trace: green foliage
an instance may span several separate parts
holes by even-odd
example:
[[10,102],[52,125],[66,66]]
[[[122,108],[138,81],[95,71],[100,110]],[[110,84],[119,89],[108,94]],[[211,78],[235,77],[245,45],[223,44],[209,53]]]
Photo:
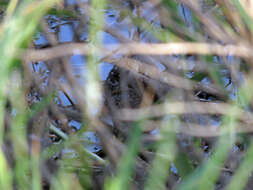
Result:
[[[40,178],[38,172],[39,170],[38,165],[38,158],[33,159],[32,163],[37,163],[33,168],[32,186],[30,179],[31,175],[27,175],[30,173],[30,161],[28,153],[28,148],[26,144],[26,127],[27,117],[26,106],[24,100],[24,96],[20,77],[17,73],[13,72],[13,68],[21,63],[17,58],[20,54],[20,49],[27,47],[32,36],[41,17],[45,14],[46,10],[57,1],[44,1],[36,5],[34,2],[22,2],[17,7],[16,1],[10,1],[7,10],[8,21],[4,23],[3,31],[1,31],[0,54],[1,63],[0,66],[0,86],[1,84],[0,93],[0,129],[1,133],[0,140],[0,147],[2,147],[4,130],[4,111],[6,103],[6,92],[8,83],[12,87],[7,89],[11,93],[10,100],[14,110],[18,113],[12,117],[12,121],[11,130],[5,135],[12,140],[13,146],[14,147],[15,163],[14,173],[11,173],[6,161],[3,157],[2,148],[0,151],[3,167],[0,168],[0,173],[5,174],[0,180],[0,189],[10,189],[12,183],[10,179],[14,178],[17,184],[20,189],[30,189],[31,186],[34,189],[40,189]],[[33,19],[29,18],[33,17]],[[19,99],[19,101],[15,100]]]
[[76,19],[78,16],[79,15],[75,12],[70,10],[60,9],[54,8],[50,8],[47,12],[48,15],[52,15],[56,16],[60,18],[67,19]]
[[[85,144],[80,143],[79,139],[87,128],[96,124],[97,112],[103,103],[102,89],[100,83],[98,71],[98,65],[101,61],[101,57],[97,55],[99,49],[103,44],[102,30],[105,24],[104,14],[107,4],[106,0],[91,0],[89,18],[89,54],[86,65],[88,70],[86,77],[85,86],[81,86],[78,92],[84,96],[78,108],[83,112],[85,120],[82,124],[82,130],[70,136],[63,131],[53,125],[51,121],[46,121],[47,129],[61,139],[61,143],[52,145],[48,147],[43,147],[43,150],[33,149],[27,146],[29,125],[28,121],[50,106],[57,97],[54,91],[43,97],[38,103],[28,106],[26,100],[26,93],[24,86],[25,71],[22,58],[24,52],[30,45],[35,33],[38,29],[41,18],[49,14],[64,19],[77,19],[80,15],[72,11],[59,9],[54,6],[57,0],[29,1],[17,1],[13,0],[0,2],[0,8],[6,12],[0,30],[0,147],[4,146],[7,141],[11,141],[14,165],[9,164],[1,147],[0,150],[0,189],[11,189],[15,183],[18,189],[33,189],[38,190],[42,189],[41,180],[40,164],[66,148],[78,154],[66,154],[61,157],[60,167],[52,178],[51,189],[79,189],[92,188],[92,169],[94,162],[101,167],[107,167],[110,161],[107,157],[103,159],[84,148]],[[165,189],[173,164],[177,169],[177,174],[181,179],[180,183],[176,185],[175,190],[211,190],[215,188],[225,162],[236,141],[236,127],[242,123],[242,116],[250,121],[252,106],[252,74],[250,69],[252,61],[248,58],[239,62],[239,71],[248,73],[242,85],[236,84],[237,95],[235,100],[224,101],[230,109],[223,111],[222,124],[219,128],[222,134],[218,139],[209,155],[199,163],[194,163],[186,152],[178,150],[178,133],[184,133],[178,130],[182,124],[178,121],[184,117],[169,115],[169,119],[165,120],[159,115],[154,121],[162,121],[157,142],[147,146],[142,144],[142,132],[143,122],[134,122],[126,146],[122,146],[122,154],[115,168],[115,175],[108,177],[104,185],[105,190],[130,189],[134,178],[135,167],[138,163],[138,159],[143,147],[152,152],[152,161],[145,173],[148,177],[144,186],[146,190]],[[178,11],[179,2],[170,0],[163,0],[160,5],[167,14],[166,22],[162,23],[157,27],[131,10],[127,9],[120,11],[118,21],[120,22],[129,17],[132,23],[138,30],[150,35],[160,42],[219,42],[208,26],[212,27],[212,21],[221,27],[221,31],[228,32],[232,37],[240,32],[238,28],[228,21],[229,19],[220,5],[211,0],[207,2],[210,9],[215,7],[218,14],[210,18],[210,22],[197,9],[192,12],[193,31],[189,31],[186,21],[179,16]],[[214,62],[215,55],[202,55],[197,58],[206,63],[204,71],[189,71],[194,74],[190,79],[193,84],[201,82],[205,78],[210,78],[215,87],[219,87],[223,94],[227,93],[226,85],[223,81],[224,77],[235,77],[241,73],[232,73],[233,69],[229,64],[220,65]],[[242,141],[247,147],[247,151],[233,177],[226,188],[230,190],[239,190],[244,188],[253,170],[253,144],[249,136]],[[252,20],[238,0],[232,0],[232,4],[243,22],[237,24],[244,27],[252,33],[253,29]],[[197,139],[195,148],[201,152],[201,141]],[[222,68],[227,70],[234,76],[227,76],[221,73]],[[188,90],[181,89],[186,96]],[[182,79],[188,80],[183,73]],[[145,79],[151,79],[143,73]],[[159,100],[159,105],[163,104],[163,100]],[[245,112],[237,111],[242,108]],[[206,108],[198,112],[205,112]],[[241,39],[242,35],[237,38]]]
[[162,124],[161,135],[162,135],[162,139],[158,144],[156,155],[152,163],[152,167],[149,174],[150,175],[147,182],[145,189],[149,190],[154,189],[164,189],[167,176],[170,169],[171,165],[173,162],[176,154],[175,145],[175,134],[170,132],[169,129],[171,126],[176,127],[177,125],[177,119],[175,118],[170,118]]
[[242,18],[245,22],[247,26],[248,26],[251,32],[253,31],[253,22],[252,20],[247,13],[243,8],[242,6],[238,0],[233,0],[234,5],[235,5],[238,10],[238,11]]
[[178,153],[177,154],[175,160],[175,165],[178,171],[178,173],[182,178],[183,179],[187,177],[189,175],[194,171],[194,167],[192,162],[185,153],[181,152],[180,152]]
[[123,154],[121,159],[118,165],[118,170],[114,178],[111,179],[106,182],[105,187],[106,190],[115,190],[120,189],[125,190],[129,189],[132,175],[135,163],[135,159],[138,153],[140,146],[141,129],[140,128],[141,122],[137,122],[133,127],[131,135],[131,137],[128,142],[128,147]]
[[194,72],[193,77],[191,77],[191,81],[192,80],[199,82],[203,80],[204,78],[208,77],[208,74],[203,72]]

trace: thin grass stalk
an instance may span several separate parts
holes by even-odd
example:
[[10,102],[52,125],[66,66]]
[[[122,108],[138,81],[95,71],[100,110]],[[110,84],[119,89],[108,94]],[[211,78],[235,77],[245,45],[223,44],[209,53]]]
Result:
[[[23,2],[19,5],[23,8],[15,10],[17,1],[10,1],[8,12],[9,17],[6,17],[4,24],[1,29],[0,58],[1,62],[0,67],[0,131],[0,147],[2,147],[3,138],[4,116],[6,103],[7,87],[8,78],[13,66],[18,62],[14,55],[17,55],[19,48],[27,46],[28,41],[31,37],[35,30],[40,18],[41,18],[49,7],[53,5],[57,1],[53,0],[47,0],[39,3]],[[17,182],[21,189],[23,186],[26,190],[29,186],[28,173],[29,164],[29,160],[27,156],[27,150],[21,151],[25,148],[27,148],[25,143],[25,115],[23,115],[25,112],[23,104],[18,105],[18,98],[13,99],[14,106],[16,102],[20,115],[15,118],[16,119],[12,126],[12,136],[15,142],[13,143],[18,146],[14,147],[17,157],[17,162],[15,170],[15,173],[11,173],[8,168],[8,167],[1,149],[1,164],[5,164],[1,168],[0,173],[6,175],[1,177],[1,186],[5,188],[2,189],[11,189],[10,187],[12,183],[11,179],[14,174],[19,180]],[[16,135],[17,130],[21,130],[19,135]],[[27,7],[22,7],[22,5],[27,5]],[[20,93],[23,89],[19,89]],[[17,148],[21,146],[21,150]],[[29,19],[32,17],[34,19]]]
[[42,189],[40,169],[40,155],[38,154],[33,154],[31,158],[31,166],[32,180],[31,189],[36,190],[40,190]]
[[6,17],[9,18],[12,16],[18,4],[18,0],[11,0],[8,4],[8,6],[6,10]]
[[[75,141],[75,137],[79,138],[77,137],[79,136],[74,136],[70,139],[69,140],[69,136],[56,127],[50,123],[49,129],[55,133],[63,139],[64,140],[69,142],[66,142],[66,144],[71,144],[74,139]],[[104,163],[105,165],[105,160],[99,157],[99,156],[83,147],[81,148],[83,149],[79,151],[79,153],[86,154],[86,156],[95,160],[99,163],[103,165]],[[82,146],[84,145],[80,145]]]
[[10,135],[13,146],[15,163],[15,169],[14,167],[15,175],[16,173],[15,178],[17,179],[18,187],[22,189],[28,189],[30,185],[30,181],[29,176],[30,170],[29,163],[30,161],[29,156],[29,152],[27,144],[27,135],[26,131],[27,117],[26,111],[25,98],[21,84],[21,79],[19,73],[15,72],[14,72],[11,77],[10,81],[9,82],[10,98],[12,107],[11,108],[12,116],[11,118]]
[[239,114],[235,106],[235,108],[230,110],[223,120],[223,125],[221,126],[224,131],[228,127],[230,127],[230,132],[228,135],[220,136],[215,148],[214,152],[207,161],[203,162],[201,166],[187,179],[181,184],[178,186],[177,190],[201,190],[203,189],[210,190],[214,189],[222,167],[228,155],[228,154],[232,147],[234,143],[235,139],[234,135],[235,135],[234,129],[236,125],[236,121],[239,116]]
[[247,11],[246,11],[238,0],[233,0],[233,2],[237,8],[242,18],[250,30],[251,32],[252,35],[253,33],[253,24],[252,20],[248,14],[247,15]]
[[[77,179],[77,175],[73,172],[65,172],[67,171],[63,168],[62,168],[58,171],[58,175],[55,177],[53,177],[52,184],[51,183],[52,190],[68,190],[70,189],[81,190],[83,189],[80,183]],[[89,187],[90,186],[86,185],[86,188],[89,189]]]
[[1,148],[0,149],[0,164],[1,162],[0,167],[0,189],[11,189],[12,187],[12,175],[11,170],[8,166],[5,156]]
[[88,116],[93,117],[97,115],[100,111],[102,102],[102,99],[101,86],[99,82],[98,63],[99,63],[98,50],[102,43],[102,37],[100,31],[101,33],[104,23],[104,11],[106,0],[92,0],[91,3],[90,17],[89,34],[89,48],[90,56],[88,56],[87,73],[85,88],[85,93],[87,108],[87,112]]
[[250,146],[249,146],[246,154],[242,162],[241,162],[239,167],[236,171],[229,184],[226,188],[226,190],[240,190],[244,189],[245,185],[246,185],[251,174],[253,170],[253,164],[252,166],[253,160],[253,141],[251,141]]
[[198,188],[194,188],[200,190],[206,189],[207,190],[212,190],[214,189],[218,178],[220,174],[221,170],[230,150],[231,150],[233,143],[231,140],[230,136],[221,136],[214,154],[206,164],[205,162],[205,166],[203,168],[203,172],[201,172],[201,176],[199,178],[199,183]]
[[202,163],[202,166],[196,170],[187,178],[178,186],[177,190],[193,190],[200,189],[204,187],[204,189],[213,189],[216,183],[217,177],[219,176],[220,170],[221,167],[228,154],[228,153],[232,146],[230,142],[228,142],[230,138],[222,136],[216,146],[215,151],[208,161]]
[[167,121],[163,121],[161,131],[162,141],[158,142],[158,146],[157,151],[155,155],[154,161],[152,163],[152,167],[149,173],[149,177],[146,186],[145,184],[145,189],[148,190],[154,190],[152,189],[160,190],[165,189],[165,184],[171,165],[172,164],[176,154],[176,144],[175,133],[169,130],[169,128],[173,128],[177,127],[178,123],[177,119],[173,118],[171,118]]
[[1,77],[6,78],[8,77],[4,75],[5,74],[1,75],[2,72],[1,67],[2,67],[0,63],[0,86],[1,84],[0,93],[0,164],[0,189],[9,189],[12,185],[12,175],[2,148],[3,148],[4,144],[3,145],[4,129],[4,125],[5,107],[6,100],[5,95],[5,86],[2,86],[6,84],[4,82]]
[[119,189],[124,190],[128,190],[130,186],[131,179],[133,172],[134,164],[136,160],[136,158],[140,148],[141,127],[140,125],[143,123],[137,121],[133,127],[130,138],[127,144],[127,148],[124,152],[120,159],[115,177],[109,180],[105,183],[105,189],[108,190],[117,190]]

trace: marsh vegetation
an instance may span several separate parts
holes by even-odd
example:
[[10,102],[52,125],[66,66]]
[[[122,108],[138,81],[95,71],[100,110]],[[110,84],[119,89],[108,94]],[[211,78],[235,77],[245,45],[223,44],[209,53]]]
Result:
[[253,62],[253,0],[75,0],[67,0],[19,1],[1,1],[0,50],[0,189],[67,189],[104,189],[108,190],[129,189],[147,189],[199,190],[224,189],[231,190],[252,190],[253,150],[252,138],[253,126],[253,90],[252,86],[253,78],[252,66]]

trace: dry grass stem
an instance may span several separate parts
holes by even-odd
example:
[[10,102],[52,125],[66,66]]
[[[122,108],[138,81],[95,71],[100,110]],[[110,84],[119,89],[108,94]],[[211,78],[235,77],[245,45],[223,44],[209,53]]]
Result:
[[[232,132],[237,133],[249,133],[253,132],[253,128],[252,125],[248,125],[244,123],[240,122],[238,122],[234,129],[231,131],[230,127],[225,126],[225,127],[214,125],[203,125],[186,122],[181,121],[179,127],[175,128],[169,128],[168,130],[172,132],[180,133],[186,135],[197,137],[215,137],[228,134]],[[160,129],[161,121],[156,121],[148,120],[143,124],[142,129],[145,132],[151,132],[151,131],[156,129]]]
[[[108,54],[113,50],[113,51],[117,49],[117,53],[123,55],[134,55],[138,54],[149,55],[167,55],[190,54],[204,55],[235,56],[247,58],[252,58],[252,49],[250,46],[242,45],[225,45],[202,43],[193,43],[189,42],[179,43],[162,43],[158,44],[138,43],[131,43],[116,45],[103,45],[100,51],[105,55]],[[45,61],[65,56],[78,55],[86,55],[89,53],[88,49],[88,45],[84,43],[66,43],[53,47],[40,50],[29,50],[25,53],[24,58],[27,61]]]
[[[239,118],[243,121],[248,124],[252,124],[253,122],[253,117],[251,113],[244,111],[241,109],[225,103],[214,103],[204,102],[206,103],[200,102],[175,102],[171,103],[166,103],[159,105],[154,105],[147,108],[135,109],[123,109],[119,112],[118,117],[122,120],[129,121],[133,121],[149,117],[157,117],[166,115],[171,114],[190,114],[194,113],[205,114],[212,114],[223,115],[230,114],[234,116],[239,116]],[[230,111],[233,110],[233,112]]]

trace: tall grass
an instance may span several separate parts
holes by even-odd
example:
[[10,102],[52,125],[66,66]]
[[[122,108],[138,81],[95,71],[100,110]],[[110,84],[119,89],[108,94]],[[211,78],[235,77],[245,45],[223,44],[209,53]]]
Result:
[[[130,44],[134,42],[146,42],[171,43],[171,49],[174,43],[193,43],[218,44],[228,48],[226,45],[242,46],[246,48],[252,48],[252,16],[244,1],[203,1],[183,0],[173,1],[169,0],[157,1],[156,8],[158,21],[145,18],[140,12],[142,4],[132,1],[124,3],[116,1],[93,0],[87,5],[88,19],[88,46],[85,84],[77,84],[71,79],[65,57],[57,59],[62,66],[50,66],[55,75],[64,73],[70,84],[58,86],[56,81],[49,91],[38,90],[45,96],[31,106],[26,99],[31,89],[26,87],[29,82],[26,75],[27,63],[24,57],[25,53],[31,53],[32,42],[37,32],[44,31],[40,21],[48,14],[68,16],[68,19],[85,19],[73,11],[66,10],[59,0],[23,1],[10,0],[4,11],[4,16],[0,28],[0,189],[43,189],[44,177],[42,171],[46,161],[53,161],[55,173],[49,176],[48,183],[51,189],[95,189],[96,168],[103,174],[103,188],[109,190],[138,188],[147,190],[168,188],[182,190],[191,190],[216,189],[226,163],[239,138],[238,131],[247,132],[241,144],[247,146],[242,159],[223,188],[240,190],[245,188],[252,173],[253,149],[250,135],[252,122],[252,55],[236,58],[228,51],[222,56],[212,55],[212,48],[207,56],[197,51],[194,55],[189,54],[175,55],[177,50],[170,56],[156,56],[140,59],[130,49],[107,51],[102,36],[104,29],[116,38],[120,36],[119,42]],[[98,65],[104,61],[112,62],[127,70],[133,71],[142,94],[140,108],[120,110],[110,110],[104,113],[104,104],[103,85],[99,78]],[[60,98],[56,96],[57,91],[66,87],[71,89],[79,102],[72,106],[73,110],[60,113],[56,112],[62,128],[53,124],[55,102]],[[127,20],[132,39],[128,39],[112,30],[108,25],[105,12],[110,9],[119,9],[119,20]],[[100,135],[104,158],[84,148],[86,144],[80,143],[81,135],[89,129]],[[63,127],[68,115],[75,115],[70,111],[78,111],[74,113],[82,123],[81,129],[74,134]],[[219,118],[221,123],[217,130],[219,134],[214,133],[216,125],[208,134],[209,124],[197,123],[201,118],[196,114]],[[58,143],[51,143],[49,147],[42,147],[41,140],[44,130],[50,130],[58,139]],[[155,88],[154,84],[165,85],[166,81],[171,90],[156,102],[155,98],[163,89]],[[185,14],[178,15],[179,4],[192,13],[191,25],[183,18]],[[108,128],[100,119],[105,114],[113,114],[114,126]],[[142,118],[132,118],[133,122],[121,122],[127,116],[121,113],[137,113],[143,111]],[[165,102],[180,102],[186,109],[166,108]],[[146,172],[144,182],[139,182],[136,174],[139,166]],[[42,126],[34,120],[35,116],[44,113],[48,117]],[[150,63],[148,69],[133,68],[134,62],[136,65],[143,60]],[[209,145],[212,149],[206,154],[201,144],[210,141],[204,137],[214,137]],[[203,102],[201,109],[192,105],[190,112],[184,102]],[[191,142],[191,153],[183,149],[188,146],[183,143],[186,138]],[[30,134],[31,122],[35,122],[35,130],[39,135]],[[209,11],[199,6],[202,2],[207,3]],[[120,60],[127,57],[129,62],[120,65]],[[145,88],[149,85],[153,87],[154,95]],[[211,106],[217,104],[225,110],[218,110]],[[68,149],[75,153],[69,155],[62,153]],[[156,126],[156,131],[147,129],[149,125]],[[190,85],[186,90],[183,84],[180,90],[180,82]],[[187,68],[193,61],[195,65],[193,70]],[[171,64],[176,58],[181,66]],[[123,87],[132,86],[125,83],[119,93],[124,93]],[[174,164],[178,172],[170,172]],[[157,65],[164,65],[162,69],[157,69]],[[194,117],[196,122],[187,122]],[[58,160],[52,158],[58,153]],[[229,63],[229,58],[237,61]],[[177,76],[180,81],[172,80]],[[149,96],[150,102],[144,99]],[[228,88],[231,82],[232,90]],[[189,128],[182,128],[183,124]],[[236,91],[235,96],[231,90]],[[193,158],[200,156],[198,160]],[[154,1],[148,2],[153,5]]]

